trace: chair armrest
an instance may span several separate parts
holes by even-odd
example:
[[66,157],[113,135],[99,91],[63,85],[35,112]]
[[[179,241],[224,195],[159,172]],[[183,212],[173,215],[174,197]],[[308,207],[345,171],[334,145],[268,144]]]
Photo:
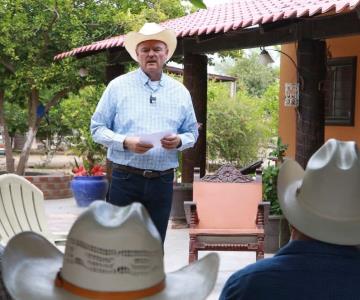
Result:
[[270,209],[270,202],[260,202],[258,205],[258,209],[257,213],[256,222],[257,227],[262,228],[264,228],[265,224],[269,223],[268,222],[268,218]]
[[55,245],[59,246],[57,245],[65,245],[66,243],[67,237],[67,233],[53,233],[51,236],[52,239],[55,244]]
[[190,228],[194,228],[199,222],[199,220],[197,212],[197,207],[195,202],[191,201],[184,201],[184,206],[185,214],[189,216],[190,216],[190,218],[189,222]]

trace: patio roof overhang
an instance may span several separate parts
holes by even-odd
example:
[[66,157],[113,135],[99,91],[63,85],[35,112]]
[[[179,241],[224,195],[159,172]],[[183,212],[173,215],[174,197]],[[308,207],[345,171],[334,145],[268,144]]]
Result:
[[[302,38],[323,39],[360,33],[360,27],[359,12],[360,0],[343,1],[335,0],[311,0],[307,1],[295,0],[238,0],[233,2],[222,4],[179,18],[166,21],[161,24],[165,27],[175,30],[178,37],[178,44],[175,55],[180,56],[187,52],[197,54],[212,53],[224,50],[240,49],[294,42]],[[116,52],[116,58],[118,62],[132,61],[123,46],[124,34],[70,50],[55,56],[55,60],[73,56],[80,58],[105,51],[112,53]]]

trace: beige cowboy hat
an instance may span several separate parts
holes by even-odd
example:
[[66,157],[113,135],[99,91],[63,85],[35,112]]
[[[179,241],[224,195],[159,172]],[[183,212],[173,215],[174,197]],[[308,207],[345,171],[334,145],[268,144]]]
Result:
[[125,48],[133,59],[136,61],[138,61],[136,50],[137,45],[144,41],[151,40],[156,40],[161,41],[166,44],[168,49],[168,53],[167,60],[171,58],[176,48],[177,42],[176,33],[172,30],[163,28],[163,27],[155,23],[145,23],[141,29],[137,32],[130,32],[126,34],[124,44]]
[[14,300],[75,300],[94,299],[119,300],[144,299],[149,300],[194,299],[198,300],[206,298],[213,288],[217,277],[219,259],[217,254],[211,253],[202,259],[179,270],[171,273],[165,274],[164,270],[161,238],[144,207],[139,202],[123,207],[117,207],[102,201],[95,201],[74,223],[69,233],[64,255],[52,244],[43,237],[33,232],[24,232],[17,235],[10,240],[5,249],[2,264],[4,285]]
[[305,172],[297,162],[288,160],[281,166],[278,177],[278,194],[280,205],[285,216],[292,225],[300,231],[312,238],[325,242],[342,245],[355,245],[360,244],[360,167],[359,151],[354,141],[346,142],[330,139],[309,159]]

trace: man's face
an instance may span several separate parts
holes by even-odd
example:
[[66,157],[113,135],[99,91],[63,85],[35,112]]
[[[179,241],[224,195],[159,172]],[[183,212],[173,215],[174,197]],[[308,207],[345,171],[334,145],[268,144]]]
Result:
[[161,74],[163,66],[167,59],[168,53],[168,49],[165,43],[155,40],[149,40],[141,43],[137,45],[136,51],[139,64],[145,73],[149,75],[151,80],[158,80],[161,78],[152,78],[152,76],[158,77],[157,75]]

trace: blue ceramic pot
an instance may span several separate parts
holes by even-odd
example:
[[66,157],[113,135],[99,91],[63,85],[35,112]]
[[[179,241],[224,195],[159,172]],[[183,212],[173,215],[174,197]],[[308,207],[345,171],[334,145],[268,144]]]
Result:
[[82,207],[86,207],[92,202],[96,200],[105,200],[106,195],[108,190],[108,179],[104,176],[75,176],[71,182],[71,186],[73,194],[78,206]]

